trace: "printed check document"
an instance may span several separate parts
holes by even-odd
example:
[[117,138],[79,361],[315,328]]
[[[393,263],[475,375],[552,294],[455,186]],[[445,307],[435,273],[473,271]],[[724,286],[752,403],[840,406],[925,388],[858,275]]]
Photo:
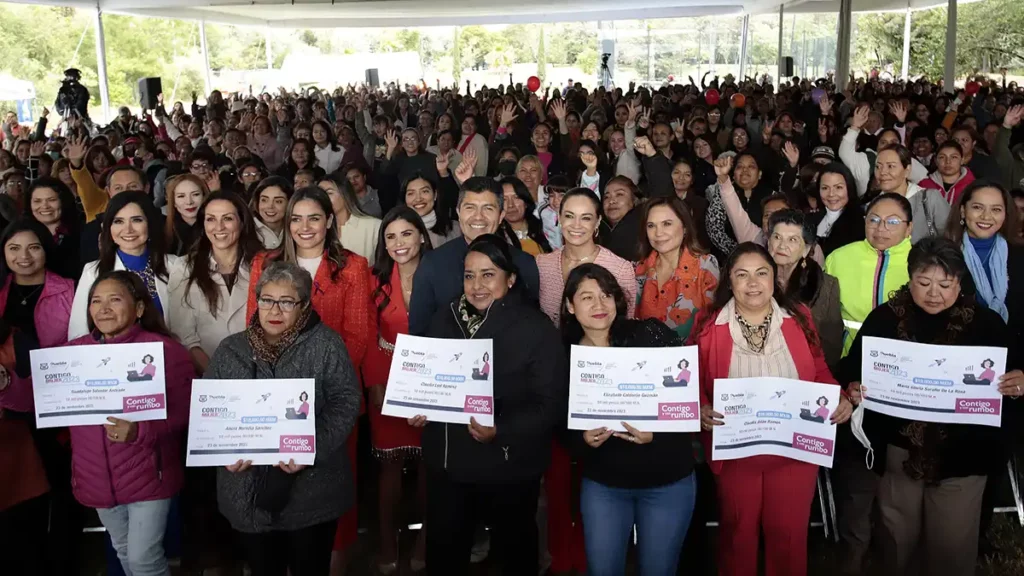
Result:
[[469,424],[472,417],[482,426],[494,426],[493,371],[493,341],[489,339],[474,340],[438,339],[399,334],[396,341],[382,412],[383,415],[406,418],[422,415],[430,422]]
[[165,370],[162,342],[138,343],[73,346],[34,350],[30,354],[37,427],[42,428],[108,424],[107,417],[114,417],[129,421],[166,420],[166,401]]

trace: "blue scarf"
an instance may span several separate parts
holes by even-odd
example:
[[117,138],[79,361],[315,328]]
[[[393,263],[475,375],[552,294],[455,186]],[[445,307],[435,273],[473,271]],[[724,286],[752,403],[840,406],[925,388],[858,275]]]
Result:
[[1002,236],[996,235],[994,244],[984,261],[969,236],[965,233],[962,242],[962,247],[966,263],[975,283],[979,302],[1000,315],[1004,321],[1008,321],[1008,310],[1006,304],[1006,299],[1008,291],[1008,244]]

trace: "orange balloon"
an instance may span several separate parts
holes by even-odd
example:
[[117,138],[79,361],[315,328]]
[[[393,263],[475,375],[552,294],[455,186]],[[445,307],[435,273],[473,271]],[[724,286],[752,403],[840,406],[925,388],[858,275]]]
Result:
[[731,103],[734,108],[744,108],[745,104],[745,96],[740,93],[734,93],[731,98]]

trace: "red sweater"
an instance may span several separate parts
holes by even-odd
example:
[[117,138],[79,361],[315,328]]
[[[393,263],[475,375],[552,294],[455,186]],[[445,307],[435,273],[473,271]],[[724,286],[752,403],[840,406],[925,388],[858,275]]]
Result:
[[[700,327],[700,333],[691,334],[688,344],[698,345],[700,379],[701,405],[714,406],[714,382],[716,378],[728,379],[733,347],[733,342],[728,323],[716,324],[715,321],[720,311],[711,311],[704,309],[698,315],[694,325]],[[819,345],[810,345],[801,328],[794,318],[786,316],[783,320],[781,329],[788,349],[796,367],[800,380],[838,385],[826,364],[824,355]],[[711,432],[703,431],[701,437],[711,470],[716,474],[721,471],[722,462],[712,460]],[[813,328],[809,310],[801,308]]]

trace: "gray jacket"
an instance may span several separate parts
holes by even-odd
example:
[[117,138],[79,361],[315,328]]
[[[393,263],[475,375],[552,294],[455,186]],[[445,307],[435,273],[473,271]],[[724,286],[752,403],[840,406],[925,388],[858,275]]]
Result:
[[907,195],[912,208],[913,227],[911,237],[912,244],[916,244],[919,240],[929,237],[943,237],[950,210],[949,204],[943,197],[940,191],[925,189],[911,182],[908,186]]
[[206,379],[246,379],[315,378],[314,404],[316,431],[316,463],[296,474],[287,505],[275,517],[255,507],[257,489],[255,467],[241,473],[231,473],[222,467],[217,470],[217,494],[219,509],[235,530],[245,533],[297,530],[337,519],[354,504],[354,484],[345,445],[357,419],[360,403],[360,393],[355,372],[342,339],[314,315],[306,328],[273,366],[256,360],[244,332],[230,336],[221,343],[211,359],[205,375]]

